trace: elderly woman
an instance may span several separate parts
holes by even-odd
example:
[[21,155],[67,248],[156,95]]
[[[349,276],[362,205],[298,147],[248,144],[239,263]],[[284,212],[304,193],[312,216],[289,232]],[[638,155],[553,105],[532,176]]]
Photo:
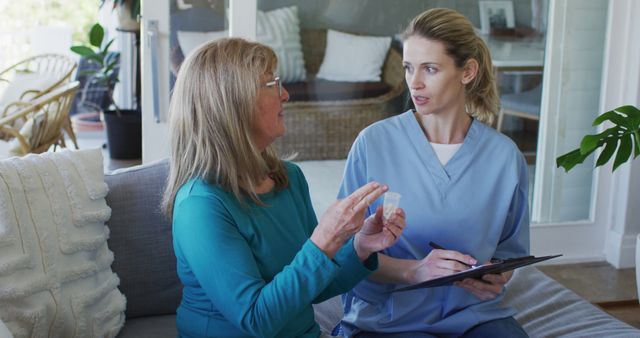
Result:
[[314,319],[312,304],[349,290],[377,267],[377,252],[394,244],[405,226],[404,213],[400,208],[387,220],[383,220],[382,209],[365,220],[364,211],[387,190],[387,186],[374,182],[366,183],[347,197],[334,203],[318,222],[311,204],[307,183],[301,171],[295,164],[278,159],[270,144],[285,133],[282,104],[288,100],[288,94],[274,73],[277,63],[276,55],[269,47],[239,39],[223,39],[202,46],[185,60],[178,75],[170,106],[170,175],[165,194],[164,207],[173,222],[174,247],[179,276],[184,286],[182,302],[177,311],[177,327],[181,337],[319,337],[320,330]]

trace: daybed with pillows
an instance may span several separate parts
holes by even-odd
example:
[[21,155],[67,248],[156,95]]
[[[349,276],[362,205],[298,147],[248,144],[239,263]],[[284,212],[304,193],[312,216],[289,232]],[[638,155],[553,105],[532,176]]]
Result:
[[[400,112],[402,94],[405,88],[401,54],[391,45],[392,37],[379,37],[350,34],[329,29],[300,29],[296,6],[257,13],[257,41],[272,46],[279,58],[278,73],[291,98],[284,106],[286,135],[275,143],[282,154],[298,153],[297,160],[318,159],[341,159],[346,157],[351,145],[359,131],[370,124]],[[177,71],[182,59],[202,43],[228,36],[228,31],[187,31],[177,30],[176,35],[177,46],[173,50],[173,70]]]
[[[168,170],[168,161],[161,161],[102,175],[102,152],[98,149],[32,155],[0,161],[0,337],[6,325],[16,338],[29,337],[124,337],[146,338],[176,337],[175,312],[181,298],[181,286],[176,273],[176,259],[173,253],[171,225],[162,214],[159,207]],[[516,318],[531,337],[640,337],[640,332],[608,315],[534,268],[519,269],[507,286],[506,305],[515,307],[519,312]],[[316,318],[326,333],[340,320],[342,312],[339,297],[334,298],[315,306]],[[310,187],[313,197],[315,187]],[[303,170],[312,166],[305,164]]]

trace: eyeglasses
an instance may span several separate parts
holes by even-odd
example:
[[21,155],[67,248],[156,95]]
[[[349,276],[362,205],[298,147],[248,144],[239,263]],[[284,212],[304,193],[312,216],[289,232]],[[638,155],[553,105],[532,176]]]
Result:
[[272,87],[277,85],[278,91],[279,96],[282,96],[282,84],[279,77],[275,77],[273,81],[268,82],[263,86],[268,87]]

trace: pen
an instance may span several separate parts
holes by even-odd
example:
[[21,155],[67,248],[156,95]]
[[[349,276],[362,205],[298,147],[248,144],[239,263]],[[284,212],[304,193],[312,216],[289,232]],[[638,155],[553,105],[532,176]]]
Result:
[[[431,241],[427,244],[434,249],[442,250],[446,250],[445,248],[438,244],[432,241]],[[466,263],[462,262],[459,262],[470,267],[471,268],[476,268],[479,266],[474,265],[470,265]]]

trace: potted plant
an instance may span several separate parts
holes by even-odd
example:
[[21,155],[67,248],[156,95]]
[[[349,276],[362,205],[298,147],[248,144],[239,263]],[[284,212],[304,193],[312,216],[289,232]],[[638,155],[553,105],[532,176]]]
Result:
[[[640,110],[636,107],[630,105],[626,105],[607,112],[597,117],[593,123],[594,126],[599,125],[605,121],[613,122],[614,126],[594,135],[586,135],[582,140],[579,148],[558,157],[556,161],[558,167],[563,167],[567,173],[576,165],[583,162],[590,154],[600,147],[604,147],[596,162],[596,167],[604,165],[616,154],[612,169],[613,172],[622,164],[628,161],[631,157],[632,151],[634,160],[640,153]],[[636,276],[638,296],[640,300],[640,235],[638,235],[636,243]]]
[[[112,0],[113,4],[113,10],[116,10],[118,14],[118,21],[119,25],[118,29],[123,31],[136,32],[140,30],[139,23],[137,19],[140,12],[140,0]],[[100,6],[103,6],[106,0],[101,0]]]
[[86,75],[90,75],[90,81],[98,82],[104,85],[108,91],[109,106],[114,108],[102,111],[102,118],[105,124],[107,133],[107,141],[111,158],[118,159],[134,159],[141,158],[141,115],[139,110],[131,109],[120,109],[113,98],[115,84],[119,81],[117,64],[119,61],[117,57],[112,57],[113,53],[108,53],[114,39],[104,43],[105,32],[102,26],[97,23],[89,31],[89,46],[81,45],[72,46],[70,50],[96,64],[96,68],[86,71]]

